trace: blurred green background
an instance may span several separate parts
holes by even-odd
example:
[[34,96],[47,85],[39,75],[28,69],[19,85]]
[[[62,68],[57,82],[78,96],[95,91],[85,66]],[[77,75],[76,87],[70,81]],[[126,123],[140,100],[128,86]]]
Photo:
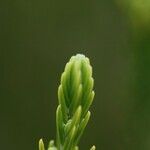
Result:
[[[37,0],[8,0],[0,2],[0,150],[34,150],[38,149],[38,140],[42,137],[47,144],[50,139],[55,139],[55,112],[57,105],[57,90],[59,83],[61,74],[66,63],[71,56],[81,52],[90,58],[93,69],[93,75],[95,79],[95,88],[96,96],[93,104],[91,108],[92,116],[80,143],[81,150],[86,150],[94,144],[97,146],[97,150],[146,150],[150,149],[150,118],[149,120],[150,108],[149,96],[150,88],[149,76],[150,58],[150,34],[141,38],[132,38],[132,33],[129,20],[113,0],[86,1],[78,0],[74,1],[64,0],[45,0],[41,1]],[[140,41],[145,42],[145,46],[140,45]],[[141,95],[139,91],[143,91]]]

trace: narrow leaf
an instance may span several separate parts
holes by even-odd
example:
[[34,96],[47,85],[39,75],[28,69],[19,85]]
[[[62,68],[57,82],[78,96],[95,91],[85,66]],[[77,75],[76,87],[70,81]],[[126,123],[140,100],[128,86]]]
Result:
[[57,144],[58,148],[60,148],[62,144],[64,139],[63,140],[64,136],[63,138],[64,134],[63,127],[63,121],[61,109],[61,105],[60,104],[57,108],[56,113],[56,119],[57,133]]
[[77,134],[75,140],[75,145],[77,145],[81,137],[88,122],[90,117],[91,113],[88,111],[85,117],[81,122],[79,126]]
[[89,150],[96,150],[96,147],[95,146],[91,146],[93,147]]
[[39,141],[39,150],[45,150],[43,140],[41,138]]

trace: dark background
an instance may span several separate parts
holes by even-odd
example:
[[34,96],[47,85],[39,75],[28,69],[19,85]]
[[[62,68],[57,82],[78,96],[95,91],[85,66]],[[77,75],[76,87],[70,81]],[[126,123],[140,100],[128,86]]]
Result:
[[129,150],[132,145],[137,144],[136,138],[132,134],[128,120],[133,105],[132,88],[134,79],[133,54],[129,47],[130,33],[128,21],[114,2],[110,0],[85,1],[79,0],[74,1],[64,0],[65,1],[57,0],[8,0],[0,2],[0,93],[0,150],[34,150],[38,149],[38,140],[42,137],[47,146],[49,139],[55,139],[55,112],[57,105],[57,90],[59,83],[61,74],[66,63],[73,54],[82,53],[90,58],[93,69],[93,74],[95,81],[95,88],[96,96],[93,104],[91,108],[92,116],[80,143],[81,150],[88,150],[94,143],[97,147],[97,150]]

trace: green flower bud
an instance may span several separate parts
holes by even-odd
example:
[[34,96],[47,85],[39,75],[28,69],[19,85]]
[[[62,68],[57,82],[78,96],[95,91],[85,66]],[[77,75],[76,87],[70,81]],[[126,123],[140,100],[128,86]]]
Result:
[[91,67],[89,59],[83,55],[79,54],[75,55],[77,56],[72,56],[68,63],[66,65],[63,74],[62,72],[60,87],[59,85],[58,92],[59,106],[58,106],[56,115],[57,133],[57,143],[58,149],[71,150],[78,149],[77,145],[82,134],[89,120],[90,116],[90,114],[89,109],[93,101],[94,95],[93,87],[94,85],[94,80],[92,76],[92,67]]
[[[91,67],[89,59],[83,55],[79,54],[76,54],[78,55],[72,57],[66,65],[64,71],[61,76],[61,81],[58,90],[58,98],[59,104],[56,111],[56,117],[57,139],[56,147],[53,140],[50,141],[48,148],[48,150],[79,150],[78,144],[80,139],[87,124],[90,118],[90,113],[89,109],[93,101],[94,95],[93,87],[94,85],[94,80],[92,76],[92,67]],[[39,142],[39,150],[45,150],[43,140],[42,142],[42,138]],[[95,146],[94,145],[91,149],[91,150],[95,150]]]

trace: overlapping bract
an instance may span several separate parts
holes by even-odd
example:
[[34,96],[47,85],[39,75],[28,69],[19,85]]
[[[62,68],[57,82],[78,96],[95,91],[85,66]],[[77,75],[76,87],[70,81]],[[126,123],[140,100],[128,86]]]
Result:
[[70,61],[66,64],[64,72],[62,73],[60,87],[59,85],[58,92],[59,106],[58,106],[56,115],[57,133],[57,144],[58,150],[78,150],[77,146],[80,138],[89,120],[90,116],[89,108],[92,103],[94,97],[94,93],[93,89],[94,81],[92,77],[92,68],[90,64],[89,59],[83,55],[79,54],[75,56],[71,57]]
[[[64,72],[62,73],[60,87],[59,85],[58,92],[58,96],[59,104],[57,108],[56,115],[57,136],[57,140],[56,147],[53,140],[50,141],[48,148],[48,150],[79,150],[78,143],[88,122],[90,117],[90,113],[89,108],[92,103],[94,97],[94,93],[93,89],[94,81],[92,77],[92,68],[90,64],[89,59],[83,55],[79,54],[75,56],[71,57],[70,61],[66,64]],[[42,138],[39,142],[39,150],[45,150],[43,140],[42,142]],[[95,146],[91,146],[93,147],[89,150],[96,150]]]

